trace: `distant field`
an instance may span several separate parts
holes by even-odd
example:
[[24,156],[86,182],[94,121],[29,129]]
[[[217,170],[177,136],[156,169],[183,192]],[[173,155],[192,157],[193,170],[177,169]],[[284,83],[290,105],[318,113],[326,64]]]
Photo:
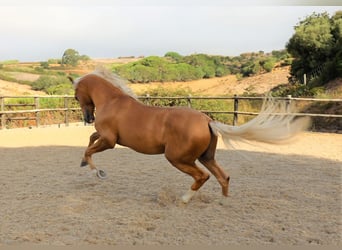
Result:
[[[280,67],[269,73],[265,73],[260,75],[245,78],[238,80],[235,75],[229,75],[224,77],[220,77],[183,82],[155,82],[147,84],[129,84],[132,89],[138,94],[144,93],[150,89],[160,87],[189,89],[191,92],[202,95],[210,95],[214,96],[219,95],[228,95],[249,93],[262,94],[279,85],[287,83],[287,78],[289,74],[289,67]],[[114,59],[95,59],[71,69],[62,69],[56,65],[51,65],[51,71],[61,71],[67,73],[67,74],[74,73],[81,75],[91,72],[99,65],[108,65],[126,63],[139,60],[140,58],[118,58]],[[26,72],[30,70],[33,71],[34,67],[39,67],[40,63],[27,62],[16,64],[6,65],[6,68],[12,69],[12,72],[5,72],[18,81],[27,81],[32,82],[38,79],[40,75],[36,72],[32,73]],[[0,80],[0,95],[11,95],[44,94],[41,92],[32,91],[28,85],[19,84],[15,81],[8,81]]]

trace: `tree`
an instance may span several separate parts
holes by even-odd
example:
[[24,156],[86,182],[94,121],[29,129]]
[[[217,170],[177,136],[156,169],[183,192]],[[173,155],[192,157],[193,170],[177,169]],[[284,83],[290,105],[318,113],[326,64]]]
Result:
[[[341,49],[341,44],[342,16],[341,12],[337,12],[334,17],[331,18],[326,12],[319,14],[314,13],[303,20],[299,22],[299,24],[295,26],[295,34],[291,37],[286,46],[289,53],[295,58],[291,66],[291,78],[294,82],[299,80],[303,77],[303,73],[308,74],[318,68],[323,68],[327,75],[337,64],[336,57]],[[332,76],[327,77],[331,78]]]
[[79,59],[80,61],[80,56],[79,52],[73,49],[67,49],[64,53],[62,57],[62,61],[61,62],[62,66],[64,64],[66,65],[77,66]]

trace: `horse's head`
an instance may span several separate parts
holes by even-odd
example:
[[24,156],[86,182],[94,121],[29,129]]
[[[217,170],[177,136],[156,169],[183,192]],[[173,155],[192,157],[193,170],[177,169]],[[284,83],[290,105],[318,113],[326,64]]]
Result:
[[95,119],[94,113],[95,111],[95,106],[89,94],[86,90],[86,86],[82,83],[82,79],[75,81],[70,77],[68,77],[71,82],[73,83],[75,91],[75,98],[79,103],[81,107],[83,114],[85,122],[89,123],[93,123]]

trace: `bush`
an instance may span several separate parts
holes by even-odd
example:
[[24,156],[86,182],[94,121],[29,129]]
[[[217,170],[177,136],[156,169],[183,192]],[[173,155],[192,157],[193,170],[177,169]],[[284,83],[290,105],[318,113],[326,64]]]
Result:
[[122,65],[112,65],[112,68],[117,74],[133,83],[146,83],[156,81],[162,82],[169,81],[185,81],[224,76],[231,74],[240,74],[246,77],[252,75],[260,73],[264,70],[268,72],[272,70],[276,62],[286,59],[288,55],[286,51],[273,51],[272,54],[265,54],[264,52],[254,53],[246,53],[236,57],[212,56],[204,54],[195,54],[187,56],[182,56],[175,52],[167,52],[164,57],[150,56],[135,62]]
[[167,52],[164,56],[164,57],[169,58],[173,61],[171,62],[173,62],[177,63],[182,62],[183,58],[184,57],[179,54],[180,53],[174,52]]
[[[156,87],[158,88],[151,89],[142,93],[141,96],[145,96],[149,95],[151,97],[182,97],[191,95],[191,90],[185,88],[169,89],[161,87]],[[145,102],[149,104],[149,105],[162,107],[167,106],[167,107],[176,106],[187,106],[188,102],[186,100],[182,99],[149,99],[151,100],[146,99]]]
[[273,69],[276,62],[276,59],[272,57],[271,57],[267,58],[267,59],[260,62],[261,65],[263,69],[267,72],[271,72]]
[[45,61],[46,62],[41,62],[40,65],[43,69],[48,69],[49,67],[49,62]]
[[62,94],[71,94],[73,93],[73,89],[71,84],[69,80],[64,76],[55,76],[41,75],[36,81],[31,84],[33,90],[36,90],[43,91],[49,94],[57,94],[55,95]]
[[286,97],[287,95],[291,95],[293,97],[313,97],[318,94],[322,92],[322,88],[315,88],[311,89],[309,86],[300,84],[294,84],[290,86],[287,85],[279,86],[272,90],[272,94],[273,96]]
[[242,66],[241,72],[243,76],[250,76],[259,73],[261,68],[259,62],[252,61],[248,61],[247,63]]
[[[148,95],[151,97],[171,97],[170,99],[153,99],[143,98],[144,103],[154,106],[165,107],[181,106],[186,107],[190,106],[192,108],[201,111],[220,111],[233,110],[233,100],[207,99],[209,100],[201,99],[187,99],[186,96],[196,96],[190,89],[186,88],[169,89],[161,86],[141,93],[140,96],[144,97]],[[211,113],[207,115],[215,120],[227,123],[232,124],[233,120],[233,116],[229,114]],[[172,97],[182,97],[181,99],[173,98]]]

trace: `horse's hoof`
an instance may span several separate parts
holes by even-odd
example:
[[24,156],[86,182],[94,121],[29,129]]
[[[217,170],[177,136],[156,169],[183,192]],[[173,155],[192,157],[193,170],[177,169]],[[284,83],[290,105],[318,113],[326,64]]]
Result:
[[220,201],[219,202],[220,205],[225,207],[228,206],[229,202],[228,201],[228,197],[224,197],[226,196],[222,197]]
[[97,174],[98,178],[102,179],[106,179],[107,177],[107,175],[105,171],[104,170],[100,170],[100,168],[97,172]]
[[84,167],[88,165],[88,163],[84,160],[82,160],[80,166],[80,167]]

